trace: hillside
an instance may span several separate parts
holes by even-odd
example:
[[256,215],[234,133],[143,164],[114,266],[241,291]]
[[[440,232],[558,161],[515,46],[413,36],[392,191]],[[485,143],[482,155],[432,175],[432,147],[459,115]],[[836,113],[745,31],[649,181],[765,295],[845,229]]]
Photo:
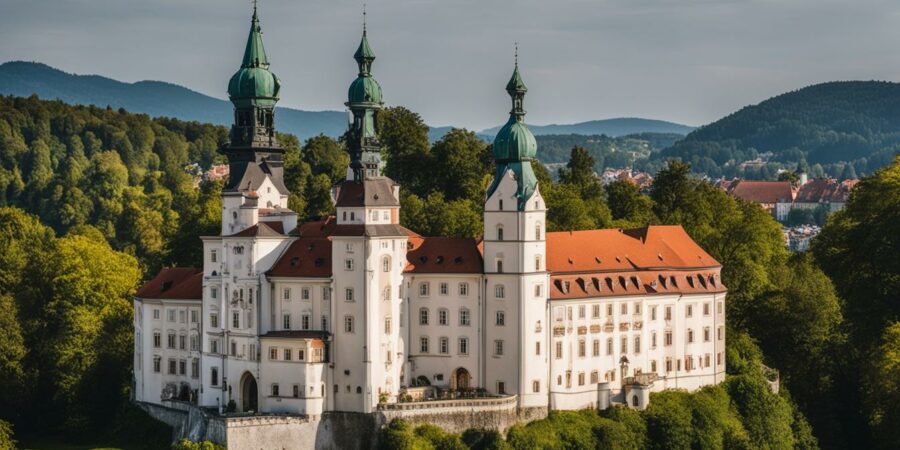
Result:
[[[71,104],[94,105],[102,107],[124,108],[128,111],[147,114],[154,117],[170,117],[183,120],[229,126],[233,120],[232,105],[227,101],[211,97],[174,84],[156,81],[142,81],[134,83],[126,83],[96,75],[80,75],[70,74],[40,63],[22,62],[8,62],[0,65],[0,95],[30,96],[34,94],[43,99],[58,99]],[[340,136],[348,126],[346,113],[335,111],[306,111],[288,108],[277,108],[278,127],[280,131],[293,134],[303,139],[322,133],[334,137]]]
[[653,153],[671,145],[683,136],[679,134],[643,133],[614,137],[606,135],[583,135],[575,134],[553,135],[536,135],[538,146],[537,158],[544,164],[564,164],[568,162],[573,147],[577,146],[585,148],[594,161],[594,171],[601,172],[607,168],[628,168],[636,160],[649,158]]
[[[528,125],[535,136],[544,135],[566,135],[570,134],[587,135],[605,135],[615,137],[641,133],[686,134],[692,131],[693,127],[665,121],[639,118],[615,118],[611,119],[596,120],[572,124]],[[493,136],[499,131],[500,126],[483,130],[481,134]]]
[[683,139],[653,157],[657,161],[675,157],[691,162],[695,171],[714,176],[742,176],[739,163],[759,158],[769,163],[765,175],[780,167],[793,168],[804,161],[812,170],[839,177],[849,162],[858,176],[871,174],[878,168],[888,164],[900,148],[900,83],[872,81],[848,81],[823,83],[783,94],[745,108],[690,133]]

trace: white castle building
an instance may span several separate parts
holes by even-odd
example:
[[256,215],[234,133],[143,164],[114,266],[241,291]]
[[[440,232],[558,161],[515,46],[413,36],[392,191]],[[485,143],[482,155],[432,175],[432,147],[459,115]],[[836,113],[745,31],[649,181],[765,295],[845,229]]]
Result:
[[485,198],[483,239],[423,237],[399,224],[401,186],[380,174],[380,146],[374,131],[374,112],[382,107],[382,91],[370,72],[374,56],[364,33],[355,57],[360,73],[350,87],[347,105],[352,115],[348,143],[351,160],[346,179],[334,187],[336,215],[304,224],[287,207],[289,193],[283,181],[283,152],[276,139],[273,118],[281,83],[269,70],[255,10],[242,68],[230,80],[228,93],[235,106],[235,120],[226,149],[231,171],[223,195],[221,235],[202,237],[203,268],[167,268],[138,290],[135,299],[134,397],[137,401],[158,404],[176,397],[200,406],[246,412],[318,415],[331,411],[372,412],[391,404],[451,396],[485,396],[514,398],[518,408],[558,409],[603,408],[616,401],[643,409],[651,391],[673,388],[693,390],[725,378],[725,289],[720,280],[721,266],[678,226],[562,232],[546,232],[546,204],[531,166],[538,147],[524,120],[523,100],[527,90],[516,67],[506,88],[512,99],[510,118],[492,143],[497,172]]

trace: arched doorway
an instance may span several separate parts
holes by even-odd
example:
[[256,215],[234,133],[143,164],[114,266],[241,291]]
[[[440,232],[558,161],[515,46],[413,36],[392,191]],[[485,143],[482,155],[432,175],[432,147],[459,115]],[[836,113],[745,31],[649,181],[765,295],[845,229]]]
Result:
[[451,389],[460,390],[469,389],[471,382],[471,377],[467,369],[460,367],[455,370],[453,374],[453,378],[451,381]]
[[254,377],[249,372],[245,372],[242,377],[240,386],[241,400],[240,404],[242,412],[258,411],[258,392],[257,383]]

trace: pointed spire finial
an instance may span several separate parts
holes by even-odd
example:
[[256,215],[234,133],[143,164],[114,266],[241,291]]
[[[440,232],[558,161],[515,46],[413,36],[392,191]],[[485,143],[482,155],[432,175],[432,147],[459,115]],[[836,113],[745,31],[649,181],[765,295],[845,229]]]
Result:
[[254,16],[256,16],[257,12],[257,6],[258,0],[252,0],[253,10]]
[[515,66],[517,69],[518,65],[518,44],[519,43],[515,42],[515,53],[514,51]]
[[367,16],[366,7],[366,2],[363,2],[363,35],[365,36],[367,31],[366,16]]

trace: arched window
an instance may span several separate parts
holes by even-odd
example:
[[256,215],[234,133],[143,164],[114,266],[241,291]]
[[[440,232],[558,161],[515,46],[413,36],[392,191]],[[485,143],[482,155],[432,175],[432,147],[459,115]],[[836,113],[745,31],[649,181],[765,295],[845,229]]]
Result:
[[632,406],[634,407],[638,407],[639,405],[639,400],[637,395],[634,395],[632,398]]
[[499,210],[503,210],[503,201],[501,198],[499,201]]
[[389,272],[390,270],[391,262],[391,258],[388,256],[384,256],[382,260],[382,266],[383,272]]
[[502,226],[498,226],[497,229],[497,239],[498,241],[502,241],[504,240],[504,236],[503,231],[504,231]]
[[389,301],[391,298],[391,288],[392,287],[388,286],[384,288],[383,295],[383,301]]
[[535,226],[535,239],[537,240],[541,240],[542,230],[541,231],[542,228],[540,223],[537,223]]

